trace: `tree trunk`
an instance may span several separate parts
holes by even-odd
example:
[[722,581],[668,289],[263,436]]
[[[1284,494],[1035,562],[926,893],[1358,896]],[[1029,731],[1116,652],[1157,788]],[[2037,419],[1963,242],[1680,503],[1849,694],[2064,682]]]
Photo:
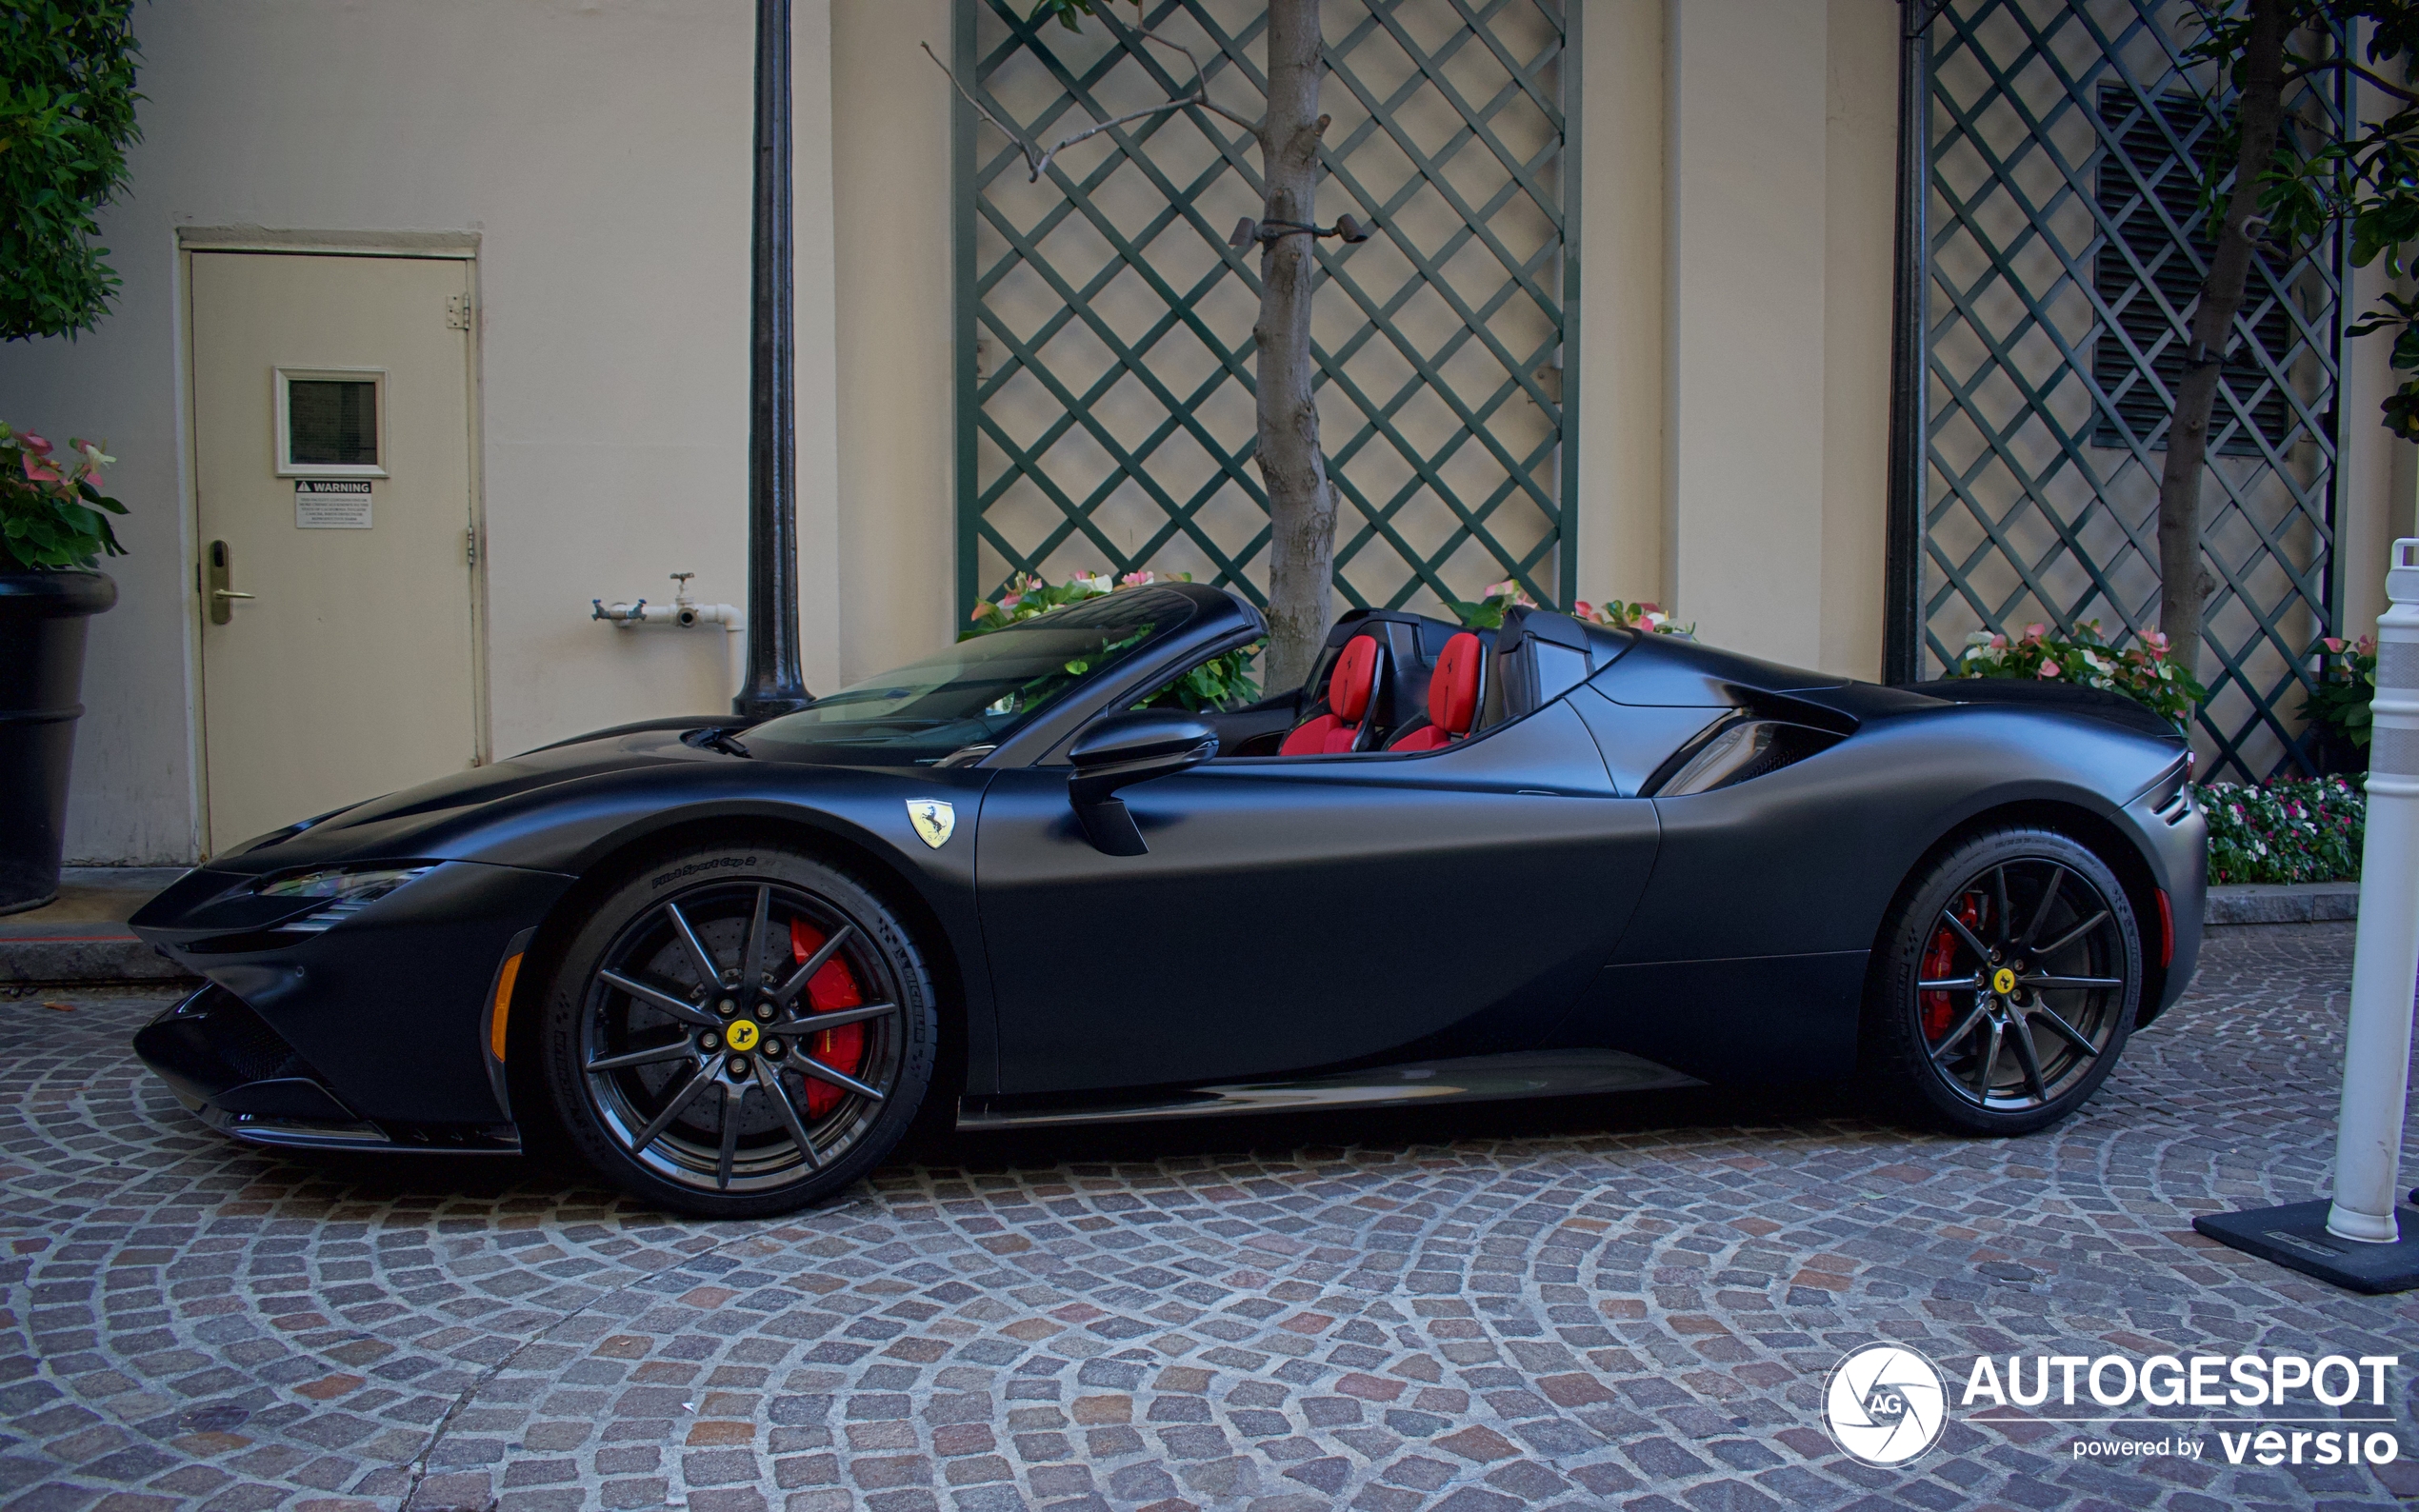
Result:
[[2159,498],[2161,622],[2174,665],[2197,676],[2205,604],[2213,585],[2203,564],[2200,495],[2214,402],[2236,317],[2243,303],[2254,250],[2249,225],[2256,213],[2261,177],[2272,159],[2281,113],[2286,0],[2249,0],[2249,28],[2239,93],[2240,149],[2233,187],[2189,330],[2189,345],[2169,431]]
[[[1330,618],[1336,500],[1321,450],[1310,338],[1313,284],[1317,269],[1312,236],[1294,232],[1265,243],[1262,257],[1263,297],[1255,331],[1257,461],[1269,500],[1271,527],[1269,609],[1270,642],[1265,665],[1265,686],[1273,693],[1296,687],[1306,680],[1321,649]],[[1260,130],[1268,222],[1314,225],[1316,153],[1328,118],[1318,113],[1321,35],[1319,0],[1270,0],[1267,40],[1268,107]]]

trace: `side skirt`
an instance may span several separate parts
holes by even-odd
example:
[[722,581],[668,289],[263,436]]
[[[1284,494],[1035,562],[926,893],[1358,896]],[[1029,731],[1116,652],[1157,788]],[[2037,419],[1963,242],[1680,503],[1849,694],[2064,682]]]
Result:
[[1524,1052],[1418,1063],[1306,1079],[1217,1084],[1156,1095],[1143,1101],[1080,1104],[970,1097],[961,1101],[956,1127],[963,1131],[1329,1109],[1380,1108],[1654,1090],[1705,1084],[1694,1078],[1622,1051],[1587,1049]]

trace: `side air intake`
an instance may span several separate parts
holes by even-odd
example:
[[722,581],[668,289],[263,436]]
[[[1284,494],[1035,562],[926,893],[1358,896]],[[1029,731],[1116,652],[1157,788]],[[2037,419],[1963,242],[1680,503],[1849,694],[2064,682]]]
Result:
[[1647,797],[1678,797],[1711,791],[1768,775],[1829,747],[1842,738],[1839,734],[1780,720],[1749,716],[1724,722],[1706,737],[1679,753],[1645,786]]

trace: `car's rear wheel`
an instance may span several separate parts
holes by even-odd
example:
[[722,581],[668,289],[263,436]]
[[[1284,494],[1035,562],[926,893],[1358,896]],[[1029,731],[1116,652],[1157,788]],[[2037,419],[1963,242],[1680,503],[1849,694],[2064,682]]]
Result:
[[853,1183],[888,1154],[909,1128],[931,1079],[937,1027],[930,975],[906,925],[877,895],[846,872],[807,855],[768,846],[710,846],[666,858],[627,881],[597,905],[565,949],[546,1001],[543,1063],[552,1104],[572,1145],[610,1180],[652,1203],[710,1217],[750,1217],[792,1210]]
[[2120,883],[2101,858],[2069,836],[2039,828],[2009,827],[1977,834],[1930,863],[1902,890],[1881,935],[1866,1007],[1868,1066],[1889,1092],[1919,1113],[1963,1132],[2005,1136],[2031,1132],[2063,1119],[2089,1099],[2113,1068],[2138,1011],[2144,968],[2138,925]]

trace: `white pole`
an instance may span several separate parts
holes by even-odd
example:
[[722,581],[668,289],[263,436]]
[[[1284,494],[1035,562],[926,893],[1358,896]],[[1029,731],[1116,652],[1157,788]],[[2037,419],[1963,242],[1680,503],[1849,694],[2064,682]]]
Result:
[[2392,607],[2381,617],[2359,908],[2333,1196],[2326,1228],[2342,1239],[2375,1243],[2397,1242],[2398,1161],[2407,1102],[2415,978],[2419,976],[2419,539],[2404,538],[2392,546],[2387,587]]

